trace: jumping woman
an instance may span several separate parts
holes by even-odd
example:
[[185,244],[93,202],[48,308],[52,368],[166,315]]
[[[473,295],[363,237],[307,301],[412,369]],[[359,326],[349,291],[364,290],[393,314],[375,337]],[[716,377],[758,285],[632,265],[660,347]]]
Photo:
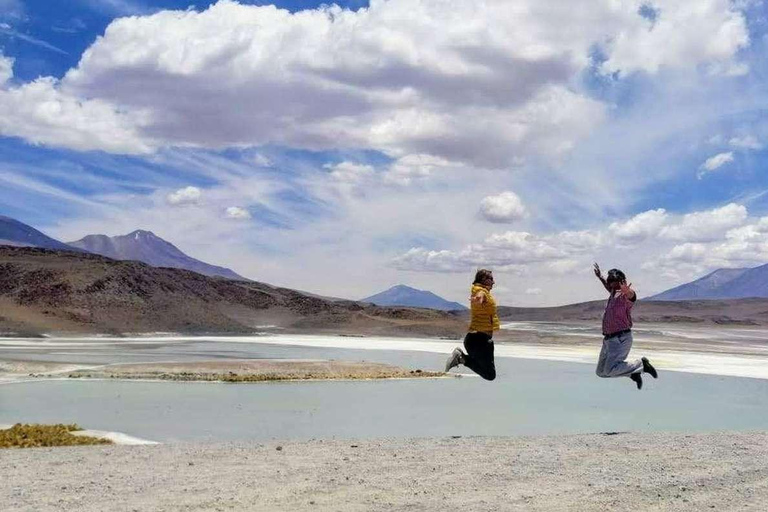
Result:
[[494,356],[493,332],[500,328],[496,304],[491,292],[494,284],[494,280],[491,270],[481,269],[477,272],[471,288],[470,304],[471,308],[471,320],[469,328],[464,340],[465,354],[460,348],[456,347],[446,362],[445,372],[461,364],[472,370],[483,378],[490,381],[495,380],[496,374]]

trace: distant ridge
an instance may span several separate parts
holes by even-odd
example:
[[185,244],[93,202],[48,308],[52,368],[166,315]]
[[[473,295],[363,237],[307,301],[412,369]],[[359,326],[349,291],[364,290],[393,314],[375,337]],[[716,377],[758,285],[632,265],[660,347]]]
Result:
[[724,286],[743,275],[750,269],[744,268],[737,269],[719,269],[707,275],[692,282],[681,285],[648,298],[648,300],[666,300],[715,299],[722,298],[722,290]]
[[15,219],[5,216],[0,215],[0,245],[4,245],[20,247],[34,247],[58,250],[65,250],[79,252],[83,250],[63,243],[48,236],[34,228]]
[[397,285],[382,292],[363,299],[362,302],[369,302],[379,306],[394,306],[417,307],[427,308],[445,311],[466,310],[467,308],[460,303],[448,301],[429,291],[419,290],[403,285]]
[[117,260],[125,260],[140,261],[155,267],[164,267],[184,269],[210,276],[216,276],[236,280],[247,280],[228,268],[212,265],[188,256],[171,243],[146,230],[136,230],[126,235],[111,237],[104,235],[89,235],[79,240],[69,243],[69,245],[97,254]]
[[648,298],[648,300],[660,300],[667,301],[705,299],[711,300],[718,299],[763,298],[768,297],[768,264],[753,268],[719,269],[693,282],[681,285]]

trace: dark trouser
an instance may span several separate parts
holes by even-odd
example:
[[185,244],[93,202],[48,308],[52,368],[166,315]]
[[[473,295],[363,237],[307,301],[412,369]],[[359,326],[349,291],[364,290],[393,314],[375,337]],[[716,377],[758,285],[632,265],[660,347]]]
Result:
[[483,378],[491,381],[496,378],[496,373],[494,361],[494,346],[491,335],[480,332],[472,332],[465,335],[464,344],[467,354],[465,357],[464,365],[472,370]]

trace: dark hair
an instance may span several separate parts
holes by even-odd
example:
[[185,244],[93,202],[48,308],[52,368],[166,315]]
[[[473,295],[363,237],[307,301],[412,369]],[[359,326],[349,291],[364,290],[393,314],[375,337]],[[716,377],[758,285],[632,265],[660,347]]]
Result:
[[473,284],[481,284],[490,277],[492,278],[492,271],[487,269],[479,269],[476,273]]
[[612,269],[608,271],[606,282],[622,282],[626,281],[626,276],[621,270],[617,269]]

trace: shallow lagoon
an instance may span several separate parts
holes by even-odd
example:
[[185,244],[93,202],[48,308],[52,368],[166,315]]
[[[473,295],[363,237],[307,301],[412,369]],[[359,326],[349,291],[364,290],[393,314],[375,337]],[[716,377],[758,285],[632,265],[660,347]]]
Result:
[[[628,379],[597,379],[590,364],[498,357],[498,380],[489,383],[475,377],[386,381],[309,382],[243,384],[101,381],[32,381],[0,385],[0,423],[29,422],[76,422],[89,428],[123,432],[138,437],[165,442],[199,440],[327,438],[354,438],[468,435],[510,435],[620,431],[659,431],[768,430],[768,380],[663,372],[659,380],[646,379],[646,387],[639,393]],[[414,368],[435,369],[443,365],[445,354],[415,350],[362,350],[259,343],[257,339],[230,341],[195,340],[114,344],[114,340],[45,340],[28,345],[4,344],[0,350],[0,358],[93,363],[184,360],[209,360],[215,358],[306,358],[380,361]],[[448,351],[456,342],[440,342],[440,349]]]

